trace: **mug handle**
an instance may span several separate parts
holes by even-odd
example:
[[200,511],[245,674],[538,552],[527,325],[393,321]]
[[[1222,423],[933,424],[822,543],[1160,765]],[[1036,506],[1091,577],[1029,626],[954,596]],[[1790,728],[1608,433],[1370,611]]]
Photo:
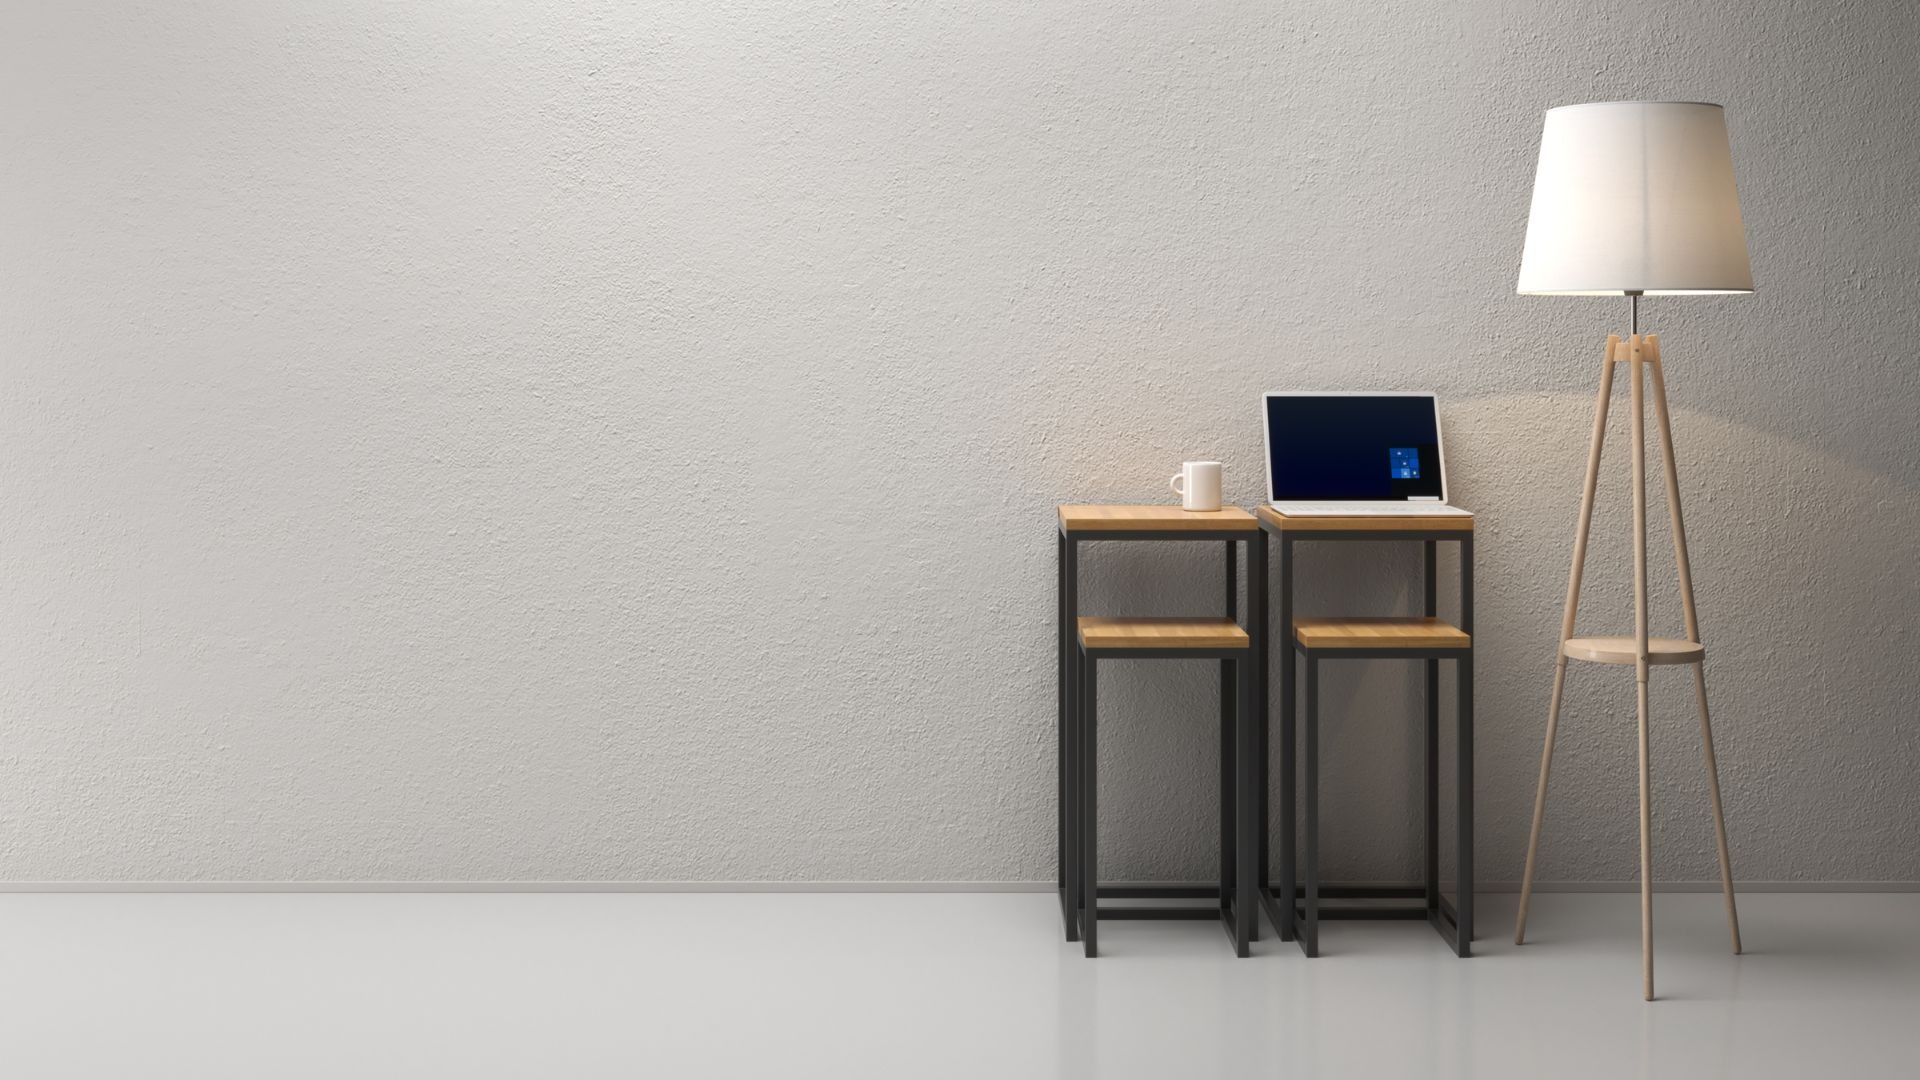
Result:
[[1174,493],[1179,495],[1184,499],[1186,495],[1184,482],[1185,476],[1184,472],[1175,474],[1170,479],[1169,486]]

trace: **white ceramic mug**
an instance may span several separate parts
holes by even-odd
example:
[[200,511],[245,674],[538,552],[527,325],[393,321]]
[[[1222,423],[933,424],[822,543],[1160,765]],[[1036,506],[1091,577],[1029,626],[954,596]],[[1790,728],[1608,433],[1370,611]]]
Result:
[[1216,511],[1221,508],[1222,464],[1216,461],[1183,462],[1182,470],[1170,479],[1170,489],[1182,497],[1183,510],[1197,512]]

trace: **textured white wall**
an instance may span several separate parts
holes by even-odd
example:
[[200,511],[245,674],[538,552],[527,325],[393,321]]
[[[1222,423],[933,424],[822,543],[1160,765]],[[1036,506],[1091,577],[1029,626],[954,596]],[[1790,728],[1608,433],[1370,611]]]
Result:
[[[1900,3],[1109,3],[300,3],[223,0],[193,4],[6,4],[0,28],[0,879],[1046,879],[1052,874],[1052,507],[1059,501],[1156,501],[1182,457],[1221,457],[1233,500],[1259,498],[1256,393],[1289,386],[1441,390],[1458,499],[1481,512],[1480,865],[1488,881],[1519,876],[1590,401],[1604,334],[1621,326],[1625,303],[1512,295],[1541,113],[1550,104],[1619,97],[1699,97],[1728,105],[1760,294],[1645,305],[1669,357],[1738,874],[1745,879],[1920,879],[1916,425],[1920,19]],[[1199,664],[1115,669],[1106,681],[1109,868],[1121,877],[1204,877],[1210,864],[1213,678]],[[1415,855],[1412,666],[1367,665],[1328,676],[1328,873],[1336,879],[1405,877]],[[1631,676],[1576,668],[1542,874],[1550,880],[1631,879],[1635,865]],[[1701,880],[1714,870],[1686,676],[1664,672],[1656,689],[1659,874]],[[1090,556],[1093,610],[1187,611],[1216,597],[1216,552],[1108,547]],[[1406,605],[1410,549],[1312,555],[1308,610]],[[1625,456],[1604,483],[1587,627],[1626,625]],[[1679,626],[1670,570],[1657,579],[1659,623]]]

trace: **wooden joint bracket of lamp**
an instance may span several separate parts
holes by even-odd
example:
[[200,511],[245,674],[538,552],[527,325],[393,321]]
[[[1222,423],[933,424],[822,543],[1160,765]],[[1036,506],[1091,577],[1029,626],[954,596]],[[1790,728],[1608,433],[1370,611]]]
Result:
[[[1568,659],[1634,666],[1637,679],[1640,873],[1644,997],[1654,999],[1648,679],[1651,667],[1680,664],[1692,666],[1721,877],[1734,953],[1741,951],[1727,836],[1704,682],[1704,649],[1698,624],[1658,335],[1639,333],[1640,296],[1751,293],[1753,286],[1724,113],[1719,105],[1682,102],[1608,102],[1560,107],[1547,111],[1517,292],[1540,295],[1623,295],[1629,298],[1629,336],[1608,336],[1592,428],[1515,933],[1516,944],[1523,944]],[[1631,636],[1575,637],[1575,623],[1616,366],[1625,364],[1630,377],[1633,549],[1635,624]],[[1660,439],[1686,637],[1681,639],[1650,637],[1646,559],[1645,391],[1649,377]]]

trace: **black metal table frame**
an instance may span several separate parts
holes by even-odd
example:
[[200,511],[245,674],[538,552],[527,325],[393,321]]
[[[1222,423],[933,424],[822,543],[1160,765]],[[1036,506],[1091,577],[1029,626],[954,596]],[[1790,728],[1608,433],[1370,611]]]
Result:
[[[1257,879],[1236,869],[1263,861],[1266,836],[1265,818],[1253,819],[1257,801],[1234,797],[1251,784],[1264,791],[1267,588],[1267,541],[1261,529],[1205,530],[1069,530],[1062,521],[1057,535],[1059,672],[1057,886],[1066,941],[1083,941],[1086,956],[1096,956],[1099,919],[1219,919],[1237,956],[1246,957],[1259,934],[1260,891]],[[1175,885],[1096,885],[1090,897],[1084,883],[1097,875],[1097,783],[1082,785],[1082,763],[1097,753],[1097,726],[1091,708],[1097,700],[1096,665],[1099,659],[1219,659],[1222,709],[1221,756],[1221,880],[1218,887]],[[1247,649],[1085,650],[1079,643],[1079,545],[1090,541],[1225,542],[1225,617],[1239,619],[1238,543],[1247,546]],[[1217,900],[1218,909],[1188,904],[1099,907],[1100,899],[1155,900]],[[1253,701],[1253,718],[1233,705],[1242,691]],[[1261,748],[1255,755],[1237,751],[1236,741]]]
[[[1266,844],[1261,845],[1258,873],[1263,906],[1284,940],[1296,940],[1307,957],[1319,955],[1318,926],[1320,919],[1426,919],[1460,958],[1470,956],[1473,937],[1473,531],[1412,528],[1401,530],[1285,530],[1260,515],[1261,529],[1279,536],[1279,617],[1287,652],[1281,674],[1281,835],[1278,891],[1268,870]],[[1380,659],[1385,657],[1426,660],[1424,786],[1425,828],[1425,883],[1402,886],[1327,886],[1318,882],[1318,662],[1325,659]],[[1307,649],[1299,645],[1293,630],[1294,544],[1319,541],[1419,541],[1424,548],[1424,615],[1437,618],[1437,543],[1452,542],[1459,544],[1460,630],[1470,636],[1467,648]],[[1439,890],[1439,663],[1449,659],[1457,664],[1456,827],[1456,903],[1449,903]],[[1305,659],[1307,676],[1306,867],[1296,868],[1296,661]],[[1372,901],[1361,905],[1323,905],[1320,898]],[[1265,798],[1269,787],[1262,776],[1260,820],[1267,820]],[[1390,900],[1420,900],[1419,906],[1378,904]]]

